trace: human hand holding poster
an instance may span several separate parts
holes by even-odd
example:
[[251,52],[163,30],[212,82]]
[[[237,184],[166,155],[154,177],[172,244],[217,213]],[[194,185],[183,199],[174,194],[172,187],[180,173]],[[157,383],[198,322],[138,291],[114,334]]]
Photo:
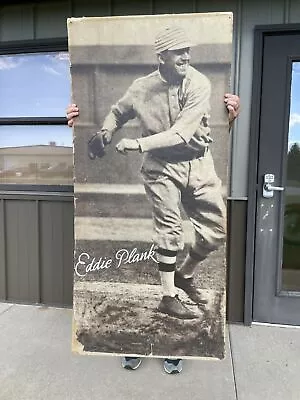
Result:
[[[224,357],[225,293],[226,275],[225,262],[226,196],[228,153],[228,117],[222,100],[229,87],[232,31],[232,13],[227,13],[152,16],[68,19],[73,101],[79,106],[80,114],[74,125],[75,210],[74,303],[73,350],[85,353],[102,353],[165,357]],[[100,146],[104,152],[91,156],[90,140],[96,133],[101,136]]]

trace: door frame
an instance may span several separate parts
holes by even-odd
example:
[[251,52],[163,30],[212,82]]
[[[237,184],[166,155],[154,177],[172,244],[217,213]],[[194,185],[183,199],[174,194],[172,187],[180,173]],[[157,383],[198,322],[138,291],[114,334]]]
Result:
[[248,181],[248,202],[247,211],[246,254],[245,277],[244,323],[246,325],[251,325],[253,321],[254,278],[255,264],[255,247],[256,217],[257,194],[260,189],[257,182],[259,145],[261,98],[262,83],[263,51],[264,39],[266,35],[279,34],[287,34],[291,32],[300,31],[300,24],[293,24],[267,25],[255,26],[254,31],[253,73],[253,81],[251,105],[250,131],[249,152]]

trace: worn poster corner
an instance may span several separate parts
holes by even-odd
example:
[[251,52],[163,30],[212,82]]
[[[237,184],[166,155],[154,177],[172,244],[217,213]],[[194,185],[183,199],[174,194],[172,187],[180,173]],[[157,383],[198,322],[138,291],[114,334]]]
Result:
[[72,352],[75,353],[80,354],[84,354],[84,347],[77,339],[77,325],[74,317],[73,315],[72,326]]

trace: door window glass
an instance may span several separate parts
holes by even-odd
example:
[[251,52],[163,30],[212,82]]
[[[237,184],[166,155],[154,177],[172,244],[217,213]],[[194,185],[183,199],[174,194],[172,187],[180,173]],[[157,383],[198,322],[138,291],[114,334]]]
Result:
[[300,62],[294,62],[292,68],[291,104],[290,109],[290,115],[288,141],[287,168],[287,174],[285,196],[284,227],[283,244],[282,285],[283,290],[292,291],[300,291]]

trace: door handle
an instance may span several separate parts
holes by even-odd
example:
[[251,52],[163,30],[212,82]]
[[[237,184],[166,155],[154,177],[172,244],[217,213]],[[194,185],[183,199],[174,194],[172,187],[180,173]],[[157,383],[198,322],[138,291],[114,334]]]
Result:
[[273,186],[269,183],[267,183],[264,185],[266,190],[269,191],[283,191],[284,189],[284,187]]
[[275,186],[271,185],[274,183],[275,179],[275,178],[274,174],[271,174],[269,173],[264,175],[263,186],[263,197],[266,198],[273,198],[274,194],[274,191],[284,191],[284,187]]

